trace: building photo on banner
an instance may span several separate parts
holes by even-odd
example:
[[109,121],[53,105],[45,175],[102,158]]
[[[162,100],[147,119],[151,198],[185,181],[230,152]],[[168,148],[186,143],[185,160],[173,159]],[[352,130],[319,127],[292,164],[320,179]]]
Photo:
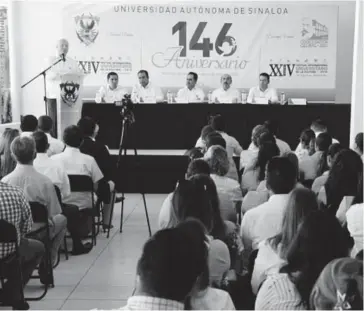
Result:
[[271,85],[277,88],[328,89],[335,89],[337,36],[338,7],[333,3],[306,6],[302,4],[286,3],[260,6],[255,2],[204,4],[196,6],[191,1],[157,5],[129,4],[112,5],[105,3],[91,5],[69,4],[63,9],[63,33],[72,48],[72,54],[86,74],[84,83],[87,88],[104,84],[106,74],[111,71],[118,73],[120,85],[131,88],[136,80],[136,73],[141,69],[148,70],[152,82],[165,90],[180,88],[185,82],[186,75],[190,70],[199,73],[198,85],[207,92],[220,86],[220,77],[224,74],[231,74],[233,82],[232,87],[240,89],[248,89],[257,84],[259,72],[267,72],[271,77]]

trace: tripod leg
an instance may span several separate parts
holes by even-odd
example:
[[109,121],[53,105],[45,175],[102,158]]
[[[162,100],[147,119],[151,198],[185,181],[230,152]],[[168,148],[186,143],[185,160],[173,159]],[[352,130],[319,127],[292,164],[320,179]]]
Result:
[[122,232],[123,224],[123,220],[124,206],[125,197],[124,199],[124,193],[122,193],[121,209],[120,224],[120,233]]
[[144,206],[146,218],[149,232],[149,234],[150,238],[152,234],[151,235],[151,230],[149,216],[147,208],[146,200],[144,192],[143,191],[142,195]]

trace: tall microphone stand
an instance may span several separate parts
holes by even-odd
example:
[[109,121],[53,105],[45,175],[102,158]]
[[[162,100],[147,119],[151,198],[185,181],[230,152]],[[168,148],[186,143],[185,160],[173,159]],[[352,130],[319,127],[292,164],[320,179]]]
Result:
[[43,98],[45,105],[45,109],[47,116],[48,114],[48,110],[46,92],[46,73],[57,64],[62,61],[65,61],[64,55],[62,55],[60,59],[55,62],[47,68],[45,69],[30,80],[21,86],[22,89],[35,80],[39,77],[43,75],[44,92],[44,96]]
[[[133,112],[126,106],[122,106],[121,115],[122,121],[121,134],[117,164],[117,172],[119,173],[121,170],[121,164],[123,156],[126,158],[127,152],[127,147],[125,143],[128,132],[128,128],[135,122],[135,118]],[[148,226],[149,236],[151,236],[151,230],[149,217],[147,207],[145,195],[143,186],[140,192],[142,196],[147,224]],[[123,186],[121,201],[121,205],[120,228],[120,233],[122,232],[123,224],[124,205],[125,197],[125,192]],[[137,157],[138,155],[135,145],[133,146],[134,152],[134,156]],[[126,180],[127,178],[126,173],[126,169],[123,172],[123,179]],[[113,211],[111,211],[112,216]]]

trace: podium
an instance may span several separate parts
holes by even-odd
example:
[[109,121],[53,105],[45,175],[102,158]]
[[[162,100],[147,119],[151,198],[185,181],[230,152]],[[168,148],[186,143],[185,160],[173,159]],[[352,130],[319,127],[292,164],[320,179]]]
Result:
[[78,72],[76,73],[69,73],[61,75],[61,78],[59,82],[59,96],[57,99],[57,130],[58,138],[62,140],[63,133],[65,128],[71,125],[76,125],[81,117],[82,101],[83,81],[84,77],[82,73]]

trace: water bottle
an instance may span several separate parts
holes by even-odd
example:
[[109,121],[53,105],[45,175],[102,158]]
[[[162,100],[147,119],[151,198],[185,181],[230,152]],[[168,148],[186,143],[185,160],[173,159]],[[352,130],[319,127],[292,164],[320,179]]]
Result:
[[285,93],[283,92],[281,92],[281,105],[284,105],[285,104],[286,96],[285,98]]
[[243,90],[241,95],[242,103],[242,104],[246,104],[247,102],[247,92],[244,90]]
[[211,104],[212,102],[212,93],[213,92],[209,91],[208,96],[208,103]]
[[167,103],[172,103],[172,92],[171,94],[170,90],[168,90],[167,95]]

